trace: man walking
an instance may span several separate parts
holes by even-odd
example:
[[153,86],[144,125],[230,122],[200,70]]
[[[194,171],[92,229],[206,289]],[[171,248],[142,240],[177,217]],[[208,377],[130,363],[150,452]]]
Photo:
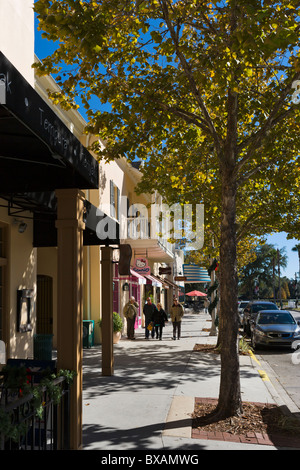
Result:
[[138,310],[137,311],[138,305],[139,304],[135,301],[135,297],[132,296],[129,301],[125,306],[123,310],[123,314],[127,321],[127,335],[128,339],[134,340],[135,338],[135,323]]
[[173,326],[173,340],[176,340],[176,331],[177,333],[177,338],[179,341],[181,334],[181,320],[184,314],[183,306],[179,303],[177,298],[175,298],[174,301],[173,305],[171,308],[170,315]]

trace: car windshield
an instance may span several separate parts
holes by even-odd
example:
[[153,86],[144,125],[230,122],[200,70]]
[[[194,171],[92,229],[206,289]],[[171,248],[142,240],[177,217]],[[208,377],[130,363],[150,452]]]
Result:
[[255,304],[252,306],[252,310],[255,314],[256,313],[262,310],[279,310],[277,306],[275,304],[269,303],[262,303],[260,304]]
[[246,306],[249,302],[241,302],[239,306],[239,308],[245,308]]
[[295,324],[295,321],[291,314],[287,312],[282,314],[282,312],[277,314],[267,313],[260,313],[257,320],[257,323],[261,325],[264,324]]

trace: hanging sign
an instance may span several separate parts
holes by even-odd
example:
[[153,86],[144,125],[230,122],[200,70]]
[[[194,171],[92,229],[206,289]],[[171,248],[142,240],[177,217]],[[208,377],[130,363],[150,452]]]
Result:
[[148,265],[148,260],[145,258],[135,258],[135,263],[133,269],[136,272],[141,275],[148,275],[151,273],[151,269]]

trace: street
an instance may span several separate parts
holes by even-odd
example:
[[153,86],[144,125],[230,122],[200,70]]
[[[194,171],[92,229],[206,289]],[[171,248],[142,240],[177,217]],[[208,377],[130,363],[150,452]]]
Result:
[[[276,385],[282,386],[294,403],[300,408],[300,349],[293,351],[288,348],[274,348],[265,349],[261,348],[255,351],[255,356],[260,360],[264,361],[270,368],[268,375],[276,389]],[[300,320],[300,312],[292,311],[291,312],[297,322]]]

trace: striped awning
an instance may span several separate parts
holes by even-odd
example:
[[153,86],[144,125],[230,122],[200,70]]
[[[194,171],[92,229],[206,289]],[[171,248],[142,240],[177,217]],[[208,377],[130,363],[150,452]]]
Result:
[[188,278],[183,282],[188,283],[207,283],[211,281],[211,279],[208,273],[207,269],[197,266],[199,265],[191,264],[183,264],[183,273],[186,278]]

